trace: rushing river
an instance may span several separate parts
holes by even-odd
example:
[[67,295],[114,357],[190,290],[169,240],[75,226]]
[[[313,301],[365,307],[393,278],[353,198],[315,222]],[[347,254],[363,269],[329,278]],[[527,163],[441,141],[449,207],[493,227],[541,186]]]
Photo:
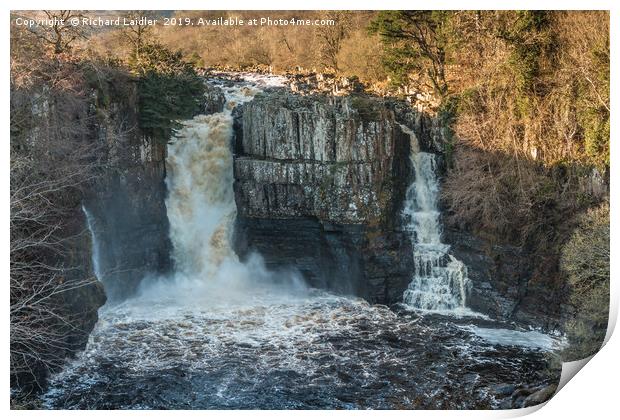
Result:
[[513,391],[521,385],[534,386],[557,381],[560,372],[548,370],[548,357],[560,344],[550,336],[490,320],[466,309],[467,269],[447,253],[450,247],[441,243],[436,202],[437,185],[434,170],[433,156],[416,151],[412,137],[412,162],[417,176],[404,211],[410,218],[418,268],[400,306],[389,307],[306,287],[295,272],[269,272],[258,255],[241,263],[230,246],[236,210],[232,188],[232,109],[266,87],[283,83],[277,78],[250,77],[243,83],[222,83],[228,102],[222,112],[189,120],[170,146],[167,163],[169,196],[166,204],[170,222],[176,273],[168,278],[146,278],[138,295],[117,305],[101,308],[99,321],[85,350],[53,379],[43,399],[46,408],[121,409],[293,408],[336,409],[511,408]]
[[542,339],[534,332],[516,333],[496,323],[477,318],[446,316],[371,305],[360,299],[339,297],[320,291],[261,285],[235,294],[222,293],[222,289],[184,290],[186,301],[179,303],[180,294],[162,299],[158,292],[105,310],[85,352],[62,373],[54,378],[51,391],[46,395],[46,405],[51,408],[140,408],[144,409],[185,408],[360,408],[394,409],[409,408],[496,408],[511,402],[510,395],[497,395],[499,384],[538,384],[560,373],[546,371],[546,356],[556,342]]

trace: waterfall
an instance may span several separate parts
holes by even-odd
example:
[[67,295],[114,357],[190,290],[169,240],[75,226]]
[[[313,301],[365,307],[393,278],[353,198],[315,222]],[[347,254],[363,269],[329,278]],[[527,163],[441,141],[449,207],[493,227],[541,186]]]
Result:
[[170,146],[167,161],[167,185],[169,193],[166,205],[170,224],[170,235],[173,245],[173,256],[177,270],[189,273],[204,273],[208,270],[216,268],[227,258],[236,258],[231,246],[232,226],[236,213],[233,191],[232,154],[230,148],[233,119],[229,109],[223,112],[206,116],[201,115],[186,123]]
[[94,227],[93,218],[84,205],[82,205],[82,210],[86,218],[87,226],[91,236],[91,246],[92,250],[91,255],[93,270],[95,275],[99,281],[104,281],[101,274],[100,261],[100,247],[96,235]]
[[404,294],[403,299],[406,304],[419,309],[430,310],[453,310],[466,307],[466,300],[469,283],[466,265],[448,253],[450,246],[441,242],[440,213],[438,209],[439,184],[436,174],[436,159],[434,154],[422,152],[415,133],[406,126],[401,125],[401,129],[410,136],[410,158],[415,178],[408,188],[403,213],[408,220],[407,230],[411,233],[414,250],[413,254],[415,269],[412,280]]
[[234,198],[233,154],[231,148],[233,133],[233,121],[232,110],[239,104],[250,100],[266,86],[279,86],[281,78],[271,77],[247,76],[242,83],[221,85],[226,99],[223,111],[209,115],[200,115],[191,120],[185,122],[169,146],[166,160],[168,197],[166,201],[167,212],[170,223],[170,236],[173,247],[173,258],[177,274],[189,278],[202,280],[226,277],[227,282],[233,277],[247,277],[249,271],[255,278],[262,267],[255,266],[248,270],[239,260],[232,247],[232,236],[237,209]]

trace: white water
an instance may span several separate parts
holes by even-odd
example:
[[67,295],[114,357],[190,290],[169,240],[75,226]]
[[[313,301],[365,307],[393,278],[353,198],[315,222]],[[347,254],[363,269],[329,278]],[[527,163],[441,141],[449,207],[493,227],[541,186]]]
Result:
[[514,346],[525,347],[550,351],[562,348],[565,344],[562,338],[556,337],[533,330],[529,331],[522,331],[499,328],[485,328],[472,325],[463,329],[473,333],[484,340],[492,344],[508,346]]
[[85,207],[86,206],[82,205],[82,210],[86,218],[87,226],[91,236],[91,256],[94,274],[99,281],[103,281],[99,260],[100,252],[100,246],[97,239],[94,227],[92,216]]
[[402,130],[410,136],[410,158],[414,173],[415,179],[408,189],[403,213],[409,220],[408,229],[411,233],[414,246],[414,258],[415,270],[412,280],[403,296],[404,303],[418,309],[438,311],[463,311],[466,307],[466,301],[469,285],[466,266],[449,253],[449,245],[441,243],[440,213],[438,209],[439,184],[436,174],[436,162],[434,154],[422,152],[415,133],[405,126],[401,126]]
[[221,86],[226,98],[226,103],[222,112],[209,115],[201,115],[185,122],[169,146],[166,160],[168,197],[166,202],[175,267],[175,273],[172,279],[150,279],[142,284],[141,299],[153,301],[162,299],[170,304],[171,299],[176,299],[180,305],[189,302],[197,304],[207,299],[211,304],[215,295],[224,300],[239,301],[239,297],[276,284],[280,290],[299,291],[305,288],[301,279],[293,273],[272,273],[267,270],[259,256],[252,256],[245,262],[241,262],[231,246],[236,210],[233,187],[233,157],[232,153],[233,121],[232,111],[235,106],[250,100],[265,87],[282,85],[285,79],[279,77],[242,74],[243,82]]

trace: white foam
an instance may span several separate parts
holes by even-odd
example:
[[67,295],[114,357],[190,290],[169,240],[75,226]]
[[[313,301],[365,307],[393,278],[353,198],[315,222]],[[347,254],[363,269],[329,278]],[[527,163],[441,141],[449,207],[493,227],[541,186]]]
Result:
[[468,326],[464,328],[486,341],[492,344],[507,346],[514,346],[532,348],[536,348],[546,350],[553,350],[560,349],[563,345],[563,339],[551,336],[538,331],[522,331],[497,328],[484,328],[476,326]]
[[414,250],[413,256],[415,271],[411,281],[403,296],[404,303],[414,308],[431,311],[450,312],[457,316],[466,311],[466,300],[470,283],[467,273],[467,267],[460,261],[448,253],[450,246],[441,242],[441,234],[440,213],[438,207],[439,184],[436,173],[436,162],[434,154],[422,152],[416,134],[406,126],[401,125],[401,129],[410,136],[410,158],[415,178],[408,188],[403,213],[408,219],[407,228],[411,233]]

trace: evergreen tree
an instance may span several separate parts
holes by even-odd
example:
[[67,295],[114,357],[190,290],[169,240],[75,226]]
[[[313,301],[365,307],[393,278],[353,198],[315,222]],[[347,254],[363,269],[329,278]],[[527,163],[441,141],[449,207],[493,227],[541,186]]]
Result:
[[406,84],[410,73],[415,72],[427,75],[435,92],[442,97],[447,95],[448,89],[445,70],[447,62],[447,53],[454,41],[450,27],[451,12],[443,11],[384,11],[379,13],[377,17],[371,24],[369,28],[370,32],[379,34],[384,44],[384,63],[395,84]]
[[133,71],[139,78],[138,92],[139,98],[138,102],[140,110],[140,126],[143,131],[157,141],[168,141],[180,126],[179,120],[187,119],[200,112],[204,99],[205,86],[202,80],[196,73],[191,63],[185,60],[180,51],[174,52],[157,43],[150,43],[142,46],[139,52],[134,53],[130,59],[130,65]]

